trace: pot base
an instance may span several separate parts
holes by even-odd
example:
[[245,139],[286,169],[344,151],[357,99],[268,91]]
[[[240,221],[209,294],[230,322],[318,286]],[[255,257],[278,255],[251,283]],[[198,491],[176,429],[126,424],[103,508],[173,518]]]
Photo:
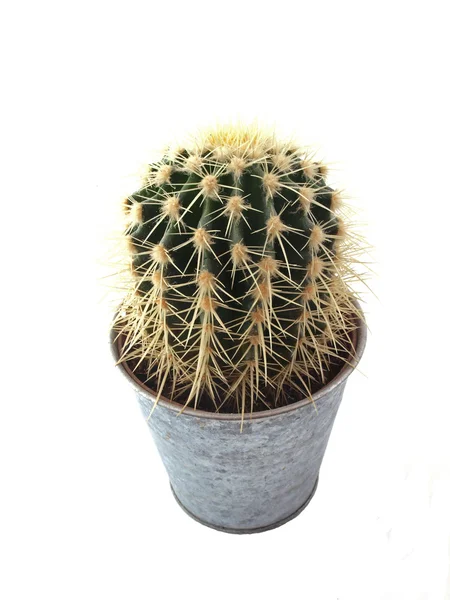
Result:
[[218,526],[204,521],[188,510],[181,502],[173,490],[172,486],[170,486],[173,495],[178,504],[186,514],[199,523],[208,527],[222,532],[234,534],[247,534],[263,532],[274,529],[288,522],[298,516],[308,505],[316,492],[318,484],[318,478],[317,478],[311,493],[305,502],[295,511],[287,517],[276,522],[266,526],[247,529],[237,529]]

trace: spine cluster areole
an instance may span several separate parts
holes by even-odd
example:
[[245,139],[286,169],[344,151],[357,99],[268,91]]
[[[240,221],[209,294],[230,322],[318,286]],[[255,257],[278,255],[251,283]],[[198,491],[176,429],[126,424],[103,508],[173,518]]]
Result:
[[274,135],[250,128],[218,128],[205,133],[185,147],[169,150],[159,162],[150,165],[142,188],[125,199],[124,207],[127,222],[125,232],[129,261],[127,288],[128,292],[114,325],[123,340],[121,356],[145,374],[149,385],[159,394],[193,407],[240,412],[258,410],[286,402],[286,389],[308,397],[315,385],[325,382],[332,361],[349,350],[350,333],[355,326],[355,294],[350,287],[357,276],[352,267],[359,249],[356,238],[350,234],[340,193],[326,184],[327,168],[310,158],[307,152],[290,142],[278,142]]

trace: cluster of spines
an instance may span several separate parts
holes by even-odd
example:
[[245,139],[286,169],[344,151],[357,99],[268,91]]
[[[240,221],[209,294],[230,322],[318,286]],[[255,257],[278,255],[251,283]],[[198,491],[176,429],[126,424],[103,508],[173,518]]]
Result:
[[250,412],[269,395],[279,402],[286,386],[308,396],[315,381],[324,381],[331,360],[347,348],[355,310],[351,284],[356,275],[352,267],[352,255],[355,250],[343,219],[339,216],[342,205],[341,194],[326,185],[326,166],[314,161],[302,150],[291,144],[280,144],[271,136],[266,136],[255,130],[223,130],[210,133],[190,149],[180,148],[167,152],[160,162],[150,165],[143,187],[127,198],[124,205],[128,223],[125,234],[131,257],[129,291],[116,325],[124,338],[122,358],[146,366],[151,385],[173,399],[183,398],[186,405],[198,406],[201,399],[207,397],[218,411],[231,401],[235,410]]

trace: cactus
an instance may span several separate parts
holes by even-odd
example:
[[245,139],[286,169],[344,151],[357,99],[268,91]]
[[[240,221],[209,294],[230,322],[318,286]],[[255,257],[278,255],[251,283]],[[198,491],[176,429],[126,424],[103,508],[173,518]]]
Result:
[[329,378],[334,363],[350,351],[350,333],[355,327],[355,294],[350,287],[356,276],[352,266],[357,248],[343,217],[341,193],[326,185],[327,168],[311,159],[308,153],[291,142],[282,142],[254,127],[210,129],[186,146],[168,150],[160,161],[149,166],[142,187],[124,201],[129,267],[128,293],[114,324],[123,341],[121,354],[145,379],[152,389],[184,405],[211,410],[245,413],[270,408],[309,395]]

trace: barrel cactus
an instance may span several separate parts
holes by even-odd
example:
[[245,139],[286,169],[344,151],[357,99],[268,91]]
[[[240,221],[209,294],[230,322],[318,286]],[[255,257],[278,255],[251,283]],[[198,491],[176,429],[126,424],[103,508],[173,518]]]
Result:
[[183,147],[169,149],[159,161],[149,166],[141,188],[124,200],[128,268],[127,293],[114,325],[121,340],[121,356],[150,388],[181,405],[205,410],[249,413],[285,404],[309,395],[329,378],[334,364],[351,350],[350,333],[355,327],[355,295],[351,288],[355,247],[343,215],[341,194],[326,184],[327,168],[294,143],[282,141],[254,127],[223,128],[206,131]]

